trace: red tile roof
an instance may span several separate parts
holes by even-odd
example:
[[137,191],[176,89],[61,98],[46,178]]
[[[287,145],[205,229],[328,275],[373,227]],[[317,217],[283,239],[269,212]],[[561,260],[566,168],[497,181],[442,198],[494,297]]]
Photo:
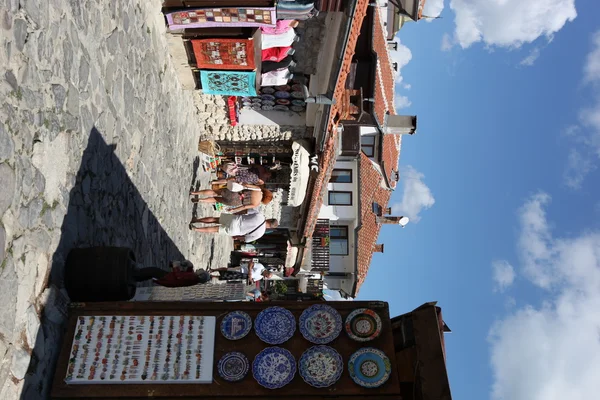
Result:
[[[393,190],[396,186],[396,181],[392,179],[392,171],[398,171],[401,140],[401,135],[384,134],[381,158],[382,170],[386,177],[385,181],[380,173],[369,159],[362,152],[360,157],[361,193],[361,227],[358,233],[357,242],[358,251],[357,262],[357,279],[355,295],[357,294],[367,275],[381,226],[376,220],[376,216],[372,209],[373,202],[377,202],[383,209],[387,207],[392,193],[381,186],[389,184]],[[380,126],[384,126],[386,114],[395,115],[394,100],[395,73],[392,66],[386,38],[387,34],[386,29],[383,24],[384,18],[381,13],[382,9],[376,8],[374,12],[372,48],[377,55],[377,68],[376,72],[374,114]]]
[[381,226],[376,219],[376,215],[373,211],[372,203],[376,202],[383,208],[387,207],[391,195],[390,191],[382,187],[382,177],[380,173],[368,157],[362,152],[359,161],[360,187],[361,193],[360,227],[356,241],[357,249],[357,276],[356,291],[351,295],[356,295],[365,279],[368,271]]
[[[385,19],[382,13],[383,8],[376,8],[374,11],[373,34],[373,40],[372,45],[373,49],[377,55],[377,64],[374,101],[374,114],[381,127],[385,122],[385,114],[395,115],[394,100],[395,74],[393,69],[386,38],[387,34],[386,29],[383,23]],[[390,188],[395,188],[396,182],[390,179],[392,174],[392,170],[397,171],[400,152],[401,135],[386,135],[384,138],[382,159],[383,167],[386,176],[390,183]]]
[[331,106],[328,122],[327,132],[328,138],[320,158],[320,169],[313,190],[313,194],[307,215],[303,235],[305,237],[311,237],[313,233],[327,187],[337,156],[336,147],[335,145],[338,141],[338,133],[337,131],[339,110],[338,105],[342,104],[342,97],[345,91],[345,85],[350,69],[360,31],[369,5],[369,0],[357,0],[355,12],[352,22],[338,81],[337,81],[333,97],[337,103]]

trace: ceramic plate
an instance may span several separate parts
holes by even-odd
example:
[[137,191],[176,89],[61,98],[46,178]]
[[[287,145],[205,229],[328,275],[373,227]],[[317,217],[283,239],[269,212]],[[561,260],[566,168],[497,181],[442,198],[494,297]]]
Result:
[[292,97],[298,99],[303,99],[304,97],[303,93],[299,91],[295,91],[291,93],[291,95]]
[[362,348],[352,355],[348,363],[348,368],[350,376],[358,385],[368,388],[375,388],[380,386],[388,380],[391,372],[391,363],[387,356],[380,350],[373,348]]
[[301,376],[306,383],[317,388],[322,388],[330,386],[339,380],[343,370],[343,361],[341,355],[331,347],[321,345],[319,346],[313,346],[303,353],[298,364],[298,368]]
[[281,111],[289,111],[289,107],[284,105],[276,105],[275,107],[274,105],[274,110]]
[[246,356],[239,352],[231,352],[225,354],[219,361],[217,368],[219,374],[224,380],[234,382],[242,380],[246,375],[249,369],[249,362]]
[[304,111],[304,107],[300,106],[292,106],[291,105],[290,110],[296,112],[300,112]]
[[275,91],[275,89],[271,87],[264,87],[259,91],[263,94],[273,94]]
[[339,313],[333,307],[322,304],[316,304],[304,310],[299,319],[299,328],[304,338],[313,343],[318,344],[326,344],[338,337],[342,329],[342,319]]
[[346,319],[345,326],[345,330],[351,339],[362,342],[373,340],[380,335],[382,327],[382,323],[380,318],[375,311],[365,308],[357,309],[351,312]]
[[275,104],[275,102],[274,101],[270,101],[266,100],[262,102],[263,107],[264,106],[266,105],[270,106],[274,106]]
[[255,320],[255,330],[258,337],[263,341],[272,345],[284,343],[292,337],[296,329],[296,322],[292,313],[284,308],[280,307],[269,307],[259,313]]
[[273,106],[269,105],[262,105],[261,109],[265,111],[269,111],[273,110]]
[[290,100],[286,99],[277,99],[276,102],[276,104],[280,105],[284,105],[286,106],[290,104]]
[[303,100],[299,100],[295,99],[297,100],[292,100],[292,102],[291,103],[296,106],[305,106],[306,104]]
[[252,327],[252,320],[250,316],[246,313],[242,311],[235,311],[229,313],[225,316],[221,322],[220,327],[221,332],[224,337],[230,340],[238,340],[246,336],[250,331]]
[[296,372],[296,361],[289,350],[278,347],[272,347],[262,350],[255,358],[252,367],[252,372],[255,380],[262,386],[269,389],[277,389],[286,385],[291,382]]
[[278,91],[274,93],[274,94],[276,98],[281,98],[285,99],[290,97],[290,93],[285,91]]
[[269,94],[265,94],[261,96],[262,101],[263,100],[267,100],[271,101],[275,100],[275,96]]
[[292,88],[288,85],[281,85],[279,86],[275,86],[275,89],[278,91],[288,91]]
[[303,89],[301,84],[295,84],[291,86],[291,90],[293,91],[302,92]]

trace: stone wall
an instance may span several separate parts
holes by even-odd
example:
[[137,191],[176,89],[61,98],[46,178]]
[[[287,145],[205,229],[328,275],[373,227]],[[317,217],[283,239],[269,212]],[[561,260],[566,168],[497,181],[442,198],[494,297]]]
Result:
[[292,140],[304,138],[312,135],[313,128],[302,126],[253,125],[242,125],[232,126],[228,123],[222,123],[229,120],[226,104],[226,97],[220,96],[204,95],[195,91],[195,104],[198,110],[198,116],[200,124],[202,127],[201,139],[205,139],[235,141],[254,141],[258,140],[267,142],[271,141]]
[[297,34],[300,35],[300,41],[294,44],[293,48],[297,51],[293,56],[297,63],[293,70],[303,74],[312,75],[316,74],[319,54],[321,48],[321,44],[324,43],[325,29],[325,22],[327,13],[321,13],[320,15],[305,21],[301,21],[296,29]]

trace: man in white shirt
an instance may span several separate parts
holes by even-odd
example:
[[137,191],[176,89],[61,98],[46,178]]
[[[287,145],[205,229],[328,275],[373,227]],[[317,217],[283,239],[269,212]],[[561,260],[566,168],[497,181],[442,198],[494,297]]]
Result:
[[[263,236],[267,229],[278,228],[278,221],[275,219],[266,219],[263,214],[254,209],[249,209],[246,214],[222,214],[218,217],[193,218],[190,224],[190,229],[203,233],[217,233],[234,237],[234,239],[244,240],[247,243],[257,240]],[[192,226],[194,223],[217,224],[213,226],[197,228]]]
[[272,273],[266,269],[262,263],[250,261],[249,263],[242,263],[239,267],[214,269],[210,272],[219,272],[219,280],[247,280],[248,284],[252,284],[263,279],[268,279],[272,277]]

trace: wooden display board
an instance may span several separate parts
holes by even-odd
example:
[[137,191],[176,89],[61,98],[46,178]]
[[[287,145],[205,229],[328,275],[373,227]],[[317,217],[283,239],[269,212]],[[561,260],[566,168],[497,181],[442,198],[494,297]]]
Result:
[[[359,342],[350,338],[343,329],[339,336],[327,345],[332,347],[342,356],[344,369],[339,380],[328,388],[318,388],[308,385],[297,372],[292,381],[281,389],[267,389],[259,385],[252,375],[252,367],[245,378],[238,382],[228,382],[222,379],[217,372],[217,363],[225,353],[236,351],[244,353],[251,364],[257,354],[262,350],[271,346],[258,338],[253,328],[246,337],[234,341],[226,339],[219,330],[222,319],[231,311],[243,311],[249,314],[254,322],[258,314],[267,307],[276,306],[285,308],[293,314],[297,323],[303,311],[315,302],[276,302],[264,303],[242,302],[229,303],[151,302],[128,302],[76,304],[70,311],[70,316],[54,379],[52,394],[53,399],[139,399],[151,397],[162,399],[210,399],[214,400],[261,399],[269,398],[306,400],[327,398],[382,399],[401,399],[388,306],[385,302],[358,302],[326,302],[339,312],[343,321],[356,308],[368,308],[376,312],[382,320],[381,334],[370,342]],[[211,384],[170,383],[156,384],[69,384],[65,382],[73,343],[79,318],[84,317],[114,316],[135,316],[139,318],[153,316],[183,316],[189,319],[199,316],[216,318],[216,332],[214,341],[213,380]],[[354,383],[348,372],[348,362],[352,354],[364,347],[373,347],[383,352],[391,361],[391,373],[388,380],[378,388],[366,388]],[[290,351],[297,362],[305,351],[315,345],[304,338],[298,328],[292,338],[278,346]]]

